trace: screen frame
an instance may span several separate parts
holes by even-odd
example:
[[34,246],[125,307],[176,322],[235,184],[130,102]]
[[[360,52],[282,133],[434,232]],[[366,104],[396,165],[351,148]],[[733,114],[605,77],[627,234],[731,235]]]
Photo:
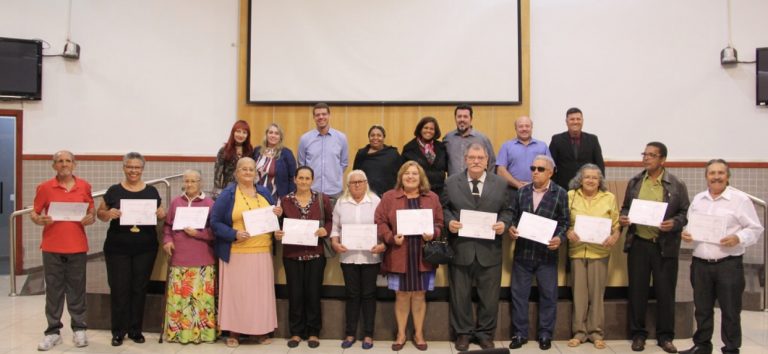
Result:
[[[760,78],[761,74],[768,79],[768,64],[765,68],[760,66],[761,56],[763,56],[763,60],[768,61],[768,46],[763,48],[756,48],[755,63],[755,78],[756,92],[755,90],[756,105],[762,107],[768,107],[768,83],[761,88],[760,82]],[[760,101],[762,96],[765,100]]]
[[0,37],[0,45],[4,42],[11,42],[36,45],[37,59],[37,66],[36,79],[37,89],[34,93],[17,91],[7,90],[0,88],[0,100],[42,100],[42,92],[43,50],[43,43],[41,40]]

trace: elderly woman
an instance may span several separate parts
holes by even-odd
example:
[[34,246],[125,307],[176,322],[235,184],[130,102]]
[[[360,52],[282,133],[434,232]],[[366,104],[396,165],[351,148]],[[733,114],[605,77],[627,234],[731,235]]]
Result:
[[110,222],[103,248],[107,272],[108,283],[110,287],[112,346],[121,346],[126,333],[135,343],[144,343],[145,339],[142,333],[142,326],[146,294],[158,247],[157,225],[121,225],[121,201],[134,199],[154,200],[153,209],[157,219],[163,219],[166,213],[161,206],[161,197],[155,188],[144,183],[141,177],[146,163],[142,154],[130,152],[123,156],[123,170],[125,177],[123,181],[108,188],[97,211],[97,216],[101,221]]
[[277,124],[271,123],[265,132],[265,137],[261,145],[254,150],[253,157],[256,162],[258,177],[258,184],[270,191],[274,199],[284,196],[295,190],[295,186],[294,179],[296,171],[296,161],[291,150],[283,145],[283,131]]
[[239,158],[252,156],[253,152],[253,148],[250,139],[251,135],[250,128],[247,122],[243,120],[238,120],[233,125],[227,142],[218,151],[214,167],[214,183],[213,198],[215,199],[223,189],[233,182],[236,164]]
[[226,343],[227,347],[238,347],[240,334],[255,335],[258,343],[265,344],[270,342],[269,335],[277,326],[276,304],[274,288],[274,274],[271,249],[272,245],[272,233],[253,235],[246,231],[243,213],[254,209],[271,208],[276,215],[281,214],[281,208],[275,207],[269,191],[254,184],[257,172],[255,161],[249,157],[243,157],[237,161],[235,173],[236,183],[231,184],[223,190],[214,204],[211,216],[211,226],[215,235],[215,252],[219,260],[219,325],[221,330],[230,331]]
[[393,188],[396,182],[396,174],[402,163],[402,159],[396,147],[389,146],[384,144],[386,133],[383,127],[378,125],[373,125],[368,132],[369,144],[359,150],[356,155],[354,160],[353,169],[357,170],[361,170],[368,175],[368,184],[373,192],[380,196],[385,192]]
[[[309,348],[317,348],[320,344],[318,336],[322,327],[321,306],[321,292],[326,261],[324,254],[324,240],[319,239],[316,246],[307,246],[283,244],[283,258],[289,302],[289,331],[291,336],[287,343],[288,347],[293,348],[297,347],[303,338],[307,339]],[[332,227],[332,206],[328,196],[311,190],[314,177],[314,171],[309,166],[302,166],[297,169],[295,180],[296,190],[281,199],[284,218],[311,220],[318,220],[319,224],[315,234],[319,238],[324,238],[328,236]],[[284,235],[284,231],[275,231],[276,239],[281,240]]]
[[[413,342],[417,349],[425,351],[428,347],[424,337],[423,325],[426,312],[425,292],[434,289],[435,266],[422,260],[422,247],[425,242],[439,236],[443,225],[443,212],[438,196],[430,190],[430,186],[423,168],[415,161],[408,161],[403,164],[399,171],[395,188],[385,193],[375,213],[375,221],[378,226],[378,233],[387,246],[382,269],[388,276],[388,287],[396,292],[395,314],[398,329],[396,339],[391,350],[398,351],[402,349],[406,340],[406,326],[409,314],[413,315],[414,333]],[[433,213],[433,232],[420,235],[404,235],[397,230],[397,211],[406,209],[429,209]]]
[[572,320],[573,338],[568,341],[568,347],[575,347],[587,341],[592,341],[596,349],[604,349],[606,345],[604,338],[604,306],[603,299],[606,282],[610,249],[620,237],[619,213],[615,196],[606,190],[604,178],[599,167],[593,164],[584,164],[569,184],[570,190],[568,194],[570,210],[570,225],[577,225],[578,215],[610,219],[611,225],[610,234],[606,234],[606,239],[600,244],[582,242],[572,226],[568,229],[566,235],[569,241],[569,256],[571,260],[571,271],[573,279],[573,296],[574,310]]
[[[183,173],[183,194],[173,199],[170,204],[164,228],[163,248],[170,257],[170,270],[168,274],[164,327],[161,334],[166,336],[167,340],[171,342],[187,343],[216,342],[215,300],[215,262],[212,244],[214,236],[211,230],[208,216],[213,203],[212,199],[206,196],[201,190],[201,173],[196,170],[188,170]],[[178,210],[185,208],[205,208],[206,220],[203,228],[184,227],[180,229],[173,228]]]
[[431,190],[441,197],[447,171],[447,154],[445,146],[442,142],[437,140],[442,135],[437,120],[433,117],[424,117],[418,123],[414,132],[415,138],[408,142],[403,148],[402,157],[403,161],[416,161],[422,168],[426,174]]
[[376,308],[376,282],[380,267],[380,253],[384,252],[386,248],[383,243],[378,243],[369,249],[349,249],[347,245],[352,244],[355,238],[363,236],[344,229],[345,225],[360,224],[374,225],[374,213],[381,199],[369,190],[366,174],[360,170],[354,170],[347,176],[347,183],[344,193],[337,202],[333,212],[333,229],[331,233],[332,247],[340,256],[340,262],[343,273],[347,298],[346,305],[346,315],[345,338],[340,346],[345,349],[350,348],[357,339],[358,321],[362,306],[364,339],[362,345],[363,349],[369,349],[373,347],[373,336]]

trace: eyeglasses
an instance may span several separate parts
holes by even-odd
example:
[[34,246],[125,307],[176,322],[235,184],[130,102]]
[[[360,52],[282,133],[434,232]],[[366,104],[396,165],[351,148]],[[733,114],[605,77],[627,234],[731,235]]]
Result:
[[359,186],[367,182],[367,180],[360,180],[358,181],[350,181],[348,184],[351,186]]
[[656,158],[660,157],[660,155],[655,153],[646,153],[645,152],[641,153],[641,156],[644,157],[652,158]]
[[468,156],[465,158],[469,161],[482,161],[486,159],[488,157],[482,156]]
[[540,166],[530,166],[530,171],[533,172],[537,171],[540,172],[545,172],[547,170],[546,167]]
[[183,183],[187,184],[198,183],[201,181],[198,179],[194,179],[196,180],[183,180]]

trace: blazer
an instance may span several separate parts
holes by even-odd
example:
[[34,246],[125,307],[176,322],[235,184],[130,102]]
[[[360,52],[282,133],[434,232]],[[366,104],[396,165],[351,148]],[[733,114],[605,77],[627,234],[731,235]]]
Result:
[[[211,227],[215,236],[214,249],[216,256],[225,262],[229,262],[231,251],[231,245],[236,239],[237,230],[233,229],[232,213],[234,206],[234,199],[237,183],[230,183],[219,195],[213,206],[211,214]],[[266,188],[257,185],[256,188],[257,193],[264,197],[268,201],[270,205],[275,205],[270,192]]]
[[[280,152],[280,156],[275,161],[275,181],[278,198],[288,194],[296,189],[294,178],[296,173],[297,165],[296,161],[292,152],[289,148],[283,147]],[[261,146],[257,146],[254,151],[253,155],[253,159],[257,161],[260,156],[260,152]]]
[[444,185],[447,171],[447,151],[445,145],[440,141],[434,140],[434,148],[436,156],[434,163],[430,165],[421,151],[418,141],[415,138],[404,145],[402,155],[403,163],[412,160],[417,162],[425,171],[432,191],[438,191],[442,189]]
[[[510,187],[504,178],[487,172],[479,201],[475,203],[468,180],[466,169],[464,172],[455,174],[447,179],[444,191],[445,195],[443,209],[446,231],[448,223],[453,220],[460,221],[460,213],[462,209],[488,212],[497,214],[497,221],[503,222],[505,231],[511,226],[512,218]],[[502,241],[507,232],[497,235],[494,240],[489,240],[461,237],[447,230],[449,240],[455,252],[453,264],[462,265],[471,265],[475,257],[484,268],[502,263]]]
[[588,163],[592,163],[598,166],[605,176],[605,166],[600,145],[597,136],[582,131],[579,147],[578,158],[574,153],[568,132],[567,131],[559,134],[553,135],[549,147],[552,157],[555,162],[556,166],[555,172],[552,179],[555,183],[569,191],[568,183],[577,173],[580,167]]

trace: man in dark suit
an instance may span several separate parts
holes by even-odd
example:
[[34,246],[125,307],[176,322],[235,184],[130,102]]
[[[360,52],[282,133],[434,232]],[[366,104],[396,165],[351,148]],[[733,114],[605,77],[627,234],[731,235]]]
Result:
[[559,134],[553,135],[549,147],[553,159],[556,165],[556,170],[552,179],[557,184],[567,190],[569,181],[575,176],[580,167],[587,163],[592,163],[598,166],[605,176],[605,167],[600,144],[596,135],[590,134],[582,131],[583,125],[583,115],[581,109],[573,107],[567,110],[566,117],[567,131]]
[[[494,348],[493,337],[497,322],[497,312],[500,288],[502,259],[502,234],[510,225],[512,218],[510,203],[509,187],[504,179],[486,171],[489,157],[484,146],[477,143],[471,143],[464,153],[464,161],[467,167],[464,173],[456,173],[446,181],[444,214],[455,256],[454,260],[449,269],[450,281],[450,323],[456,335],[455,347],[459,351],[467,351],[470,341],[474,340],[484,349]],[[493,230],[492,238],[481,238],[458,236],[464,222],[469,224],[470,220],[460,220],[461,210],[469,210],[497,214],[492,225],[488,224],[488,231]],[[473,283],[476,287],[478,295],[477,320],[473,320],[473,310],[471,292]]]

